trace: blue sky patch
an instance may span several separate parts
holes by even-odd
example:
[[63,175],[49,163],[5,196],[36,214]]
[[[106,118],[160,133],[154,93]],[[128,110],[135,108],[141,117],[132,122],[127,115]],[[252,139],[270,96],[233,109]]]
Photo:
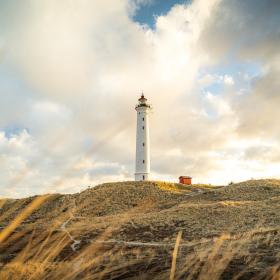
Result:
[[5,127],[2,129],[1,130],[5,132],[5,136],[9,139],[15,135],[19,135],[23,130],[26,130],[29,134],[29,129],[25,127],[19,126],[21,125],[13,124],[15,125],[10,125]]
[[174,5],[179,4],[186,4],[190,2],[190,0],[154,0],[150,3],[141,5],[137,11],[133,18],[133,20],[140,23],[141,24],[145,24],[149,26],[151,28],[153,28],[155,24],[155,17],[158,16],[167,14]]

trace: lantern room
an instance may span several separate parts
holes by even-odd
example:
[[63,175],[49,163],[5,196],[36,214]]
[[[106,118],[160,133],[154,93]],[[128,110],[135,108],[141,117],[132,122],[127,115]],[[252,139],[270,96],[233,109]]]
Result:
[[143,93],[140,98],[137,100],[139,101],[137,105],[136,104],[136,108],[144,107],[151,108],[151,106],[147,103],[147,99],[145,97]]

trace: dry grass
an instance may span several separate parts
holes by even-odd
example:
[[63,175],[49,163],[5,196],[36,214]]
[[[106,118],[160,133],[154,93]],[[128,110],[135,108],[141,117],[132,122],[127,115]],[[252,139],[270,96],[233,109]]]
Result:
[[177,236],[175,244],[173,253],[172,258],[171,271],[170,276],[170,280],[174,280],[176,268],[176,264],[178,252],[179,247],[182,237],[182,231],[179,231]]
[[160,182],[142,183],[128,182],[102,185],[75,195],[51,195],[18,200],[4,201],[0,212],[0,222],[4,228],[0,234],[0,279],[127,279],[280,279],[280,229],[279,225],[280,219],[280,182],[276,180],[247,181],[246,182],[218,188],[212,187],[185,186]]
[[9,237],[9,236],[25,219],[30,216],[32,212],[33,212],[40,207],[40,205],[50,197],[47,195],[44,196],[40,196],[36,198],[20,213],[16,217],[10,224],[1,231],[0,236],[0,243],[1,243],[6,240],[5,239]]

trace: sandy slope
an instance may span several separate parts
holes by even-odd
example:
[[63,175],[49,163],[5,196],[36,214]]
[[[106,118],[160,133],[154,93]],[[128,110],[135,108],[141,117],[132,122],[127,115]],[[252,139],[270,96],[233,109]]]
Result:
[[[242,251],[239,247],[240,255],[255,258],[256,266],[251,268],[253,274],[263,270],[264,265],[267,270],[278,263],[278,257],[276,248],[279,248],[280,202],[280,180],[252,180],[223,187],[213,187],[202,185],[197,185],[186,187],[179,184],[174,184],[158,182],[127,182],[103,184],[74,195],[54,195],[37,210],[17,228],[17,232],[25,232],[27,237],[35,229],[39,233],[51,228],[57,232],[65,232],[69,237],[69,243],[63,250],[62,254],[64,258],[70,257],[94,242],[103,243],[110,247],[114,245],[131,248],[140,247],[160,247],[168,255],[173,246],[177,234],[180,229],[183,233],[182,247],[209,249],[205,244],[215,245],[215,238],[225,234],[230,234],[228,240],[243,240]],[[0,211],[0,227],[6,227],[34,197],[17,200],[6,200],[3,204]],[[11,244],[7,241],[0,250],[0,258],[6,260],[8,252],[11,259],[21,247],[26,245],[27,240],[21,237],[20,241],[16,237]],[[232,268],[228,265],[228,272],[224,274],[225,280],[230,275]],[[239,264],[233,262],[234,270],[238,271]],[[244,242],[245,235],[247,240]]]

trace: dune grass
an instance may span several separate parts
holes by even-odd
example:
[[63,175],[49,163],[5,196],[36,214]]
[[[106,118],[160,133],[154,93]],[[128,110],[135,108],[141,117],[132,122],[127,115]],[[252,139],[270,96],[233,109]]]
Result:
[[[210,218],[205,215],[205,221],[200,220],[201,228],[205,226],[204,236],[197,238],[191,237],[192,223],[188,221],[188,216],[182,216],[182,212],[191,215],[194,220],[200,217],[200,213],[212,213],[215,208],[224,213],[224,218],[233,219],[230,213],[248,212],[249,207],[253,208],[264,207],[270,197],[263,195],[264,200],[259,199],[258,191],[266,190],[273,193],[271,199],[277,202],[278,189],[270,188],[273,184],[261,182],[248,182],[241,185],[233,185],[228,189],[219,189],[196,193],[193,186],[177,195],[177,186],[152,182],[150,186],[157,189],[148,191],[148,197],[133,187],[129,188],[129,183],[122,190],[119,184],[119,195],[135,192],[142,196],[130,206],[122,208],[115,212],[109,211],[90,218],[84,209],[89,203],[84,197],[90,198],[91,193],[103,195],[104,189],[90,190],[77,196],[43,196],[35,197],[22,205],[19,201],[14,205],[18,214],[6,224],[0,235],[0,279],[61,279],[214,279],[280,279],[280,228],[277,223],[278,215],[269,206],[258,213],[260,221],[250,227],[246,226],[246,220],[238,221],[241,230],[233,231],[229,230],[210,235],[211,229],[224,228],[218,220],[215,225],[207,224]],[[177,218],[167,232],[172,238],[164,239],[166,226],[150,225],[160,219],[162,214],[167,219],[173,212],[177,214]],[[271,219],[276,223],[265,223],[265,213],[270,213]],[[245,193],[246,201],[242,202],[239,198],[240,188]],[[91,213],[101,213],[102,200],[99,205],[94,205],[98,211]],[[0,221],[7,221],[5,211],[0,217]],[[223,200],[230,192],[232,200]],[[190,192],[194,192],[195,196],[184,196]],[[183,223],[183,217],[188,223],[186,227]],[[239,215],[242,220],[247,215]],[[147,191],[144,185],[142,192]],[[108,186],[109,193],[112,186]],[[251,191],[251,197],[247,190]]]

